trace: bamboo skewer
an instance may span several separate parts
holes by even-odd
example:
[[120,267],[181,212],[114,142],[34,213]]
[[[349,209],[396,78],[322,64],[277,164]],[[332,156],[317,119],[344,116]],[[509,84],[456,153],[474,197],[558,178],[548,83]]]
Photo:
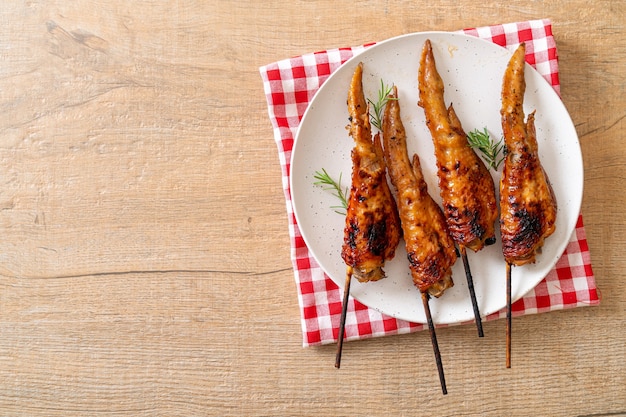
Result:
[[434,353],[439,376],[442,391],[443,395],[447,395],[447,391],[444,372],[440,353],[436,336],[435,327],[433,322],[429,305],[429,301],[430,297],[426,291],[421,293],[424,308],[427,320],[429,330]]
[[465,271],[467,281],[474,314],[476,324],[479,337],[484,337],[482,325],[482,321],[475,293],[472,276],[469,263],[467,256],[466,250],[464,245],[460,245],[460,251]]
[[511,368],[511,339],[512,321],[511,298],[511,264],[507,262],[506,267],[506,316],[507,320],[506,327],[506,368]]
[[348,301],[349,297],[352,274],[352,267],[347,267],[346,277],[342,306],[342,310],[340,318],[340,324],[338,338],[337,343],[337,347],[335,363],[335,368],[339,369],[340,368],[345,329],[345,324],[347,312]]

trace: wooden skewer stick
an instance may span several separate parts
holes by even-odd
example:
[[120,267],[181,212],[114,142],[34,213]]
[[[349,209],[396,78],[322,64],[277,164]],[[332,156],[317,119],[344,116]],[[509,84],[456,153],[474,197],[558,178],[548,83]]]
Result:
[[467,256],[466,249],[464,245],[459,245],[462,259],[465,271],[469,291],[473,309],[474,313],[475,321],[479,337],[484,337],[482,325],[482,321],[475,293],[472,276],[469,263]]
[[429,300],[430,298],[428,292],[422,292],[421,294],[430,334],[432,344],[436,362],[441,386],[442,391],[443,395],[447,395],[447,391],[444,372],[442,362],[435,331],[435,327],[433,322],[429,305]]
[[506,329],[506,368],[511,368],[511,339],[512,321],[511,298],[511,264],[507,262],[506,267],[506,316],[507,320]]
[[345,329],[345,325],[350,287],[352,275],[352,267],[347,267],[346,278],[344,289],[344,293],[342,305],[342,312],[340,318],[340,324],[337,345],[336,357],[335,364],[335,368],[339,369],[340,367],[344,337]]

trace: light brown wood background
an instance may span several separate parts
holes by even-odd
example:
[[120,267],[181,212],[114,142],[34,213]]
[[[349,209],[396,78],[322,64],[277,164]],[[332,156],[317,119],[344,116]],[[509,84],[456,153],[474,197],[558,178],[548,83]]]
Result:
[[[608,0],[536,1],[325,1],[47,1],[2,1],[0,16],[0,416],[193,416],[369,416],[591,416],[626,415],[625,241],[626,231],[626,147],[624,142],[625,2]],[[444,347],[449,396],[440,393],[427,332],[346,344],[342,370],[333,369],[334,346],[303,349],[279,165],[258,67],[280,59],[327,48],[356,45],[414,31],[447,30],[536,18],[551,18],[559,51],[562,94],[580,136],[586,173],[583,210],[595,273],[604,299],[600,306],[518,318],[514,325],[513,369],[504,369],[504,321],[485,323],[486,339],[479,340],[472,325],[440,330],[439,343]]]

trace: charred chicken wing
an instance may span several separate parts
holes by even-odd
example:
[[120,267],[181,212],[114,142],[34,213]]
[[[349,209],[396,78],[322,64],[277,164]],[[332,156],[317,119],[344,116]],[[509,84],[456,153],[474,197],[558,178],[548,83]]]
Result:
[[524,69],[525,65],[525,47],[523,43],[517,49],[508,64],[503,78],[501,120],[506,150],[503,172],[500,183],[500,205],[501,213],[500,224],[504,256],[507,263],[518,266],[534,262],[537,251],[543,245],[544,239],[554,232],[557,210],[556,199],[548,178],[539,160],[537,139],[534,124],[534,111],[524,120],[523,100],[525,91]]
[[439,188],[443,204],[443,208],[450,234],[459,245],[478,251],[488,244],[495,244],[495,222],[498,216],[498,210],[493,179],[483,162],[469,145],[464,131],[452,105],[446,107],[444,100],[444,84],[437,70],[430,41],[426,40],[422,53],[418,76],[420,106],[424,109],[426,121],[433,140],[438,169]]
[[391,181],[397,192],[397,203],[413,281],[422,293],[426,292],[436,297],[441,296],[446,289],[453,286],[452,276],[452,267],[457,258],[453,240],[448,233],[444,216],[440,208],[428,193],[427,186],[422,173],[418,156],[414,154],[412,163],[409,159],[406,142],[406,133],[401,118],[396,86],[386,105],[382,123],[385,160],[387,164]]
[[385,277],[383,268],[385,261],[393,258],[402,233],[396,205],[387,182],[385,163],[379,135],[372,139],[368,108],[362,88],[362,62],[355,69],[349,90],[348,105],[350,122],[349,131],[355,143],[351,156],[353,165],[352,169],[350,197],[348,203],[342,251],[342,257],[348,268],[348,275],[353,274],[360,282],[375,281]]

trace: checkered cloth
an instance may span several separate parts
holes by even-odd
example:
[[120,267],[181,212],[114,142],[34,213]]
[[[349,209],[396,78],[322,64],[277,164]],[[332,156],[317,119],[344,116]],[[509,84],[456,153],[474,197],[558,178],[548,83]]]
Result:
[[[260,68],[271,121],[278,150],[289,222],[291,253],[300,308],[304,347],[336,342],[340,320],[342,297],[341,290],[321,269],[307,247],[301,235],[294,215],[289,186],[290,160],[294,139],[301,119],[310,101],[325,80],[347,60],[373,44],[335,49],[312,53],[279,61]],[[533,314],[574,307],[599,304],[582,217],[579,216],[577,224],[564,253],[549,274],[532,290],[512,305],[513,315]],[[556,44],[552,34],[551,22],[547,20],[530,21],[467,29],[459,32],[478,37],[512,49],[522,42],[526,42],[526,61],[538,70],[560,95]],[[345,331],[347,340],[407,333],[424,329],[425,325],[396,319],[385,315],[350,298],[346,320]],[[507,316],[503,310],[487,316],[486,321]]]

